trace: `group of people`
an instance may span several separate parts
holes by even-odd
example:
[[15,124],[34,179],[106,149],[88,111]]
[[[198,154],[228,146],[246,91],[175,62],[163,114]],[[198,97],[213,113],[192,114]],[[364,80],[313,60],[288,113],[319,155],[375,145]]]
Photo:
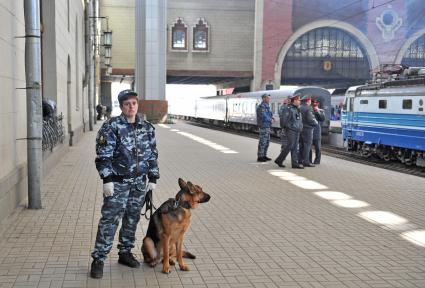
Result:
[[[103,203],[94,248],[91,255],[93,259],[90,274],[92,278],[98,279],[103,277],[104,261],[111,250],[115,234],[121,221],[121,227],[119,233],[118,256],[118,262],[123,265],[134,268],[140,267],[140,263],[131,252],[134,247],[135,235],[146,193],[155,189],[156,183],[160,176],[157,160],[159,155],[156,146],[155,129],[152,124],[144,120],[137,114],[138,108],[138,94],[130,89],[119,92],[118,99],[122,115],[111,118],[104,122],[96,137],[96,155],[95,164],[103,183]],[[301,99],[299,95],[292,95],[288,105],[282,105],[280,112],[280,122],[282,129],[282,150],[275,162],[279,167],[284,167],[283,163],[290,150],[293,168],[313,167],[310,157],[311,144],[315,146],[316,152],[314,163],[320,163],[320,122],[324,120],[324,114],[316,101],[310,108],[311,100],[310,96]],[[271,126],[274,117],[269,107],[270,95],[264,93],[262,102],[257,109],[257,119],[260,130],[260,139],[258,149],[258,161],[262,162],[272,160],[267,157]],[[298,146],[300,153],[298,157]]]
[[[302,96],[296,94],[289,97],[289,103],[283,103],[279,110],[282,143],[280,155],[273,161],[280,167],[286,167],[283,163],[290,151],[292,168],[297,169],[302,169],[305,167],[313,167],[321,162],[321,124],[325,119],[324,110],[320,108],[320,103],[319,99],[314,99],[309,95]],[[269,105],[270,99],[270,94],[263,94],[261,103],[257,108],[257,123],[259,130],[259,140],[257,156],[257,162],[264,162],[272,160],[267,154],[270,138],[271,127],[274,120],[272,112]],[[313,161],[313,156],[312,145],[314,148],[315,156]]]

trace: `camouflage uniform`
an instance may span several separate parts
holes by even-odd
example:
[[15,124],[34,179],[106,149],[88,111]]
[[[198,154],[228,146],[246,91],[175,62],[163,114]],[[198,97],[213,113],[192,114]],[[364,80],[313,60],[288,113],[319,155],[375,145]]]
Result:
[[104,183],[114,181],[114,192],[112,196],[104,198],[101,212],[102,216],[99,222],[95,245],[92,258],[104,261],[112,246],[115,233],[119,224],[119,221],[122,217],[122,226],[119,233],[119,254],[130,251],[134,246],[135,234],[146,191],[146,178],[154,184],[159,177],[159,171],[157,163],[157,153],[154,127],[148,122],[142,120],[137,114],[135,123],[129,123],[122,113],[119,117],[114,117],[104,123],[97,134],[96,143],[96,167]]
[[258,158],[267,157],[267,151],[269,146],[270,138],[271,127],[272,123],[273,113],[271,112],[269,104],[262,102],[257,108],[256,112],[257,118],[257,124],[259,128],[259,139],[258,150],[257,154]]

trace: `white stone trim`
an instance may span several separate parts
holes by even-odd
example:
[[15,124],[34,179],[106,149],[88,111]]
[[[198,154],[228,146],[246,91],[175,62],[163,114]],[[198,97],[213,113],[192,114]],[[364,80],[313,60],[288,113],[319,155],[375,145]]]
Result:
[[[189,41],[190,37],[190,30],[186,24],[183,17],[177,17],[175,21],[171,24],[169,25],[168,42],[168,51],[171,52],[178,52],[176,53],[182,52],[186,53],[189,52],[189,49],[191,41]],[[177,24],[178,20],[181,20],[182,23],[186,29],[186,49],[173,49],[172,36],[173,30],[172,30],[175,25]]]
[[[210,52],[211,40],[211,31],[210,33],[211,28],[208,24],[204,17],[199,17],[190,30],[190,37],[192,41],[191,46],[191,52],[198,53],[208,53]],[[194,34],[193,32],[197,25],[201,20],[206,27],[208,31],[207,36],[207,47],[209,47],[205,50],[200,50],[194,49],[193,44],[194,46]]]
[[317,28],[326,27],[332,27],[341,29],[348,32],[354,36],[363,46],[366,50],[368,59],[372,69],[379,66],[379,59],[375,49],[373,45],[364,33],[352,25],[344,22],[328,19],[330,20],[320,20],[312,22],[301,27],[290,36],[286,41],[280,50],[277,61],[274,68],[274,82],[280,85],[281,75],[281,68],[285,57],[288,51],[294,42],[301,36],[309,31]]
[[414,33],[411,37],[407,39],[400,49],[398,53],[394,62],[396,64],[401,64],[401,62],[405,53],[412,43],[425,34],[425,28],[422,28]]

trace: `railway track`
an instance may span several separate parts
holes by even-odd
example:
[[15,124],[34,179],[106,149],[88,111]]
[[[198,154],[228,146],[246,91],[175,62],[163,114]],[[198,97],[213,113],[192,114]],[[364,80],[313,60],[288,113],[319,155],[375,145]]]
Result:
[[[354,152],[346,151],[346,149],[329,145],[322,145],[322,154],[336,158],[354,162],[389,170],[397,172],[416,176],[425,178],[425,168],[414,166],[409,166],[399,162],[393,161],[385,162],[387,161],[373,157],[373,156],[366,158]],[[190,121],[186,121],[186,123],[197,126],[233,134],[258,139],[258,134],[253,132],[243,131],[237,131],[227,127],[223,127],[215,126],[204,123]],[[276,143],[280,143],[280,138],[272,137],[270,142]]]

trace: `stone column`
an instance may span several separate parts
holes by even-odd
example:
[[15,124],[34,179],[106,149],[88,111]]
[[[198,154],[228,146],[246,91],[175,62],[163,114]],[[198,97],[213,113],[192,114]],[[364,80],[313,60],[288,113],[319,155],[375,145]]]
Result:
[[155,122],[163,122],[166,120],[168,104],[165,98],[166,70],[166,47],[167,43],[166,16],[167,0],[136,0],[136,14],[135,21],[136,25],[135,29],[136,37],[136,50],[135,89],[141,99],[139,105],[139,111],[146,116],[148,120]]

